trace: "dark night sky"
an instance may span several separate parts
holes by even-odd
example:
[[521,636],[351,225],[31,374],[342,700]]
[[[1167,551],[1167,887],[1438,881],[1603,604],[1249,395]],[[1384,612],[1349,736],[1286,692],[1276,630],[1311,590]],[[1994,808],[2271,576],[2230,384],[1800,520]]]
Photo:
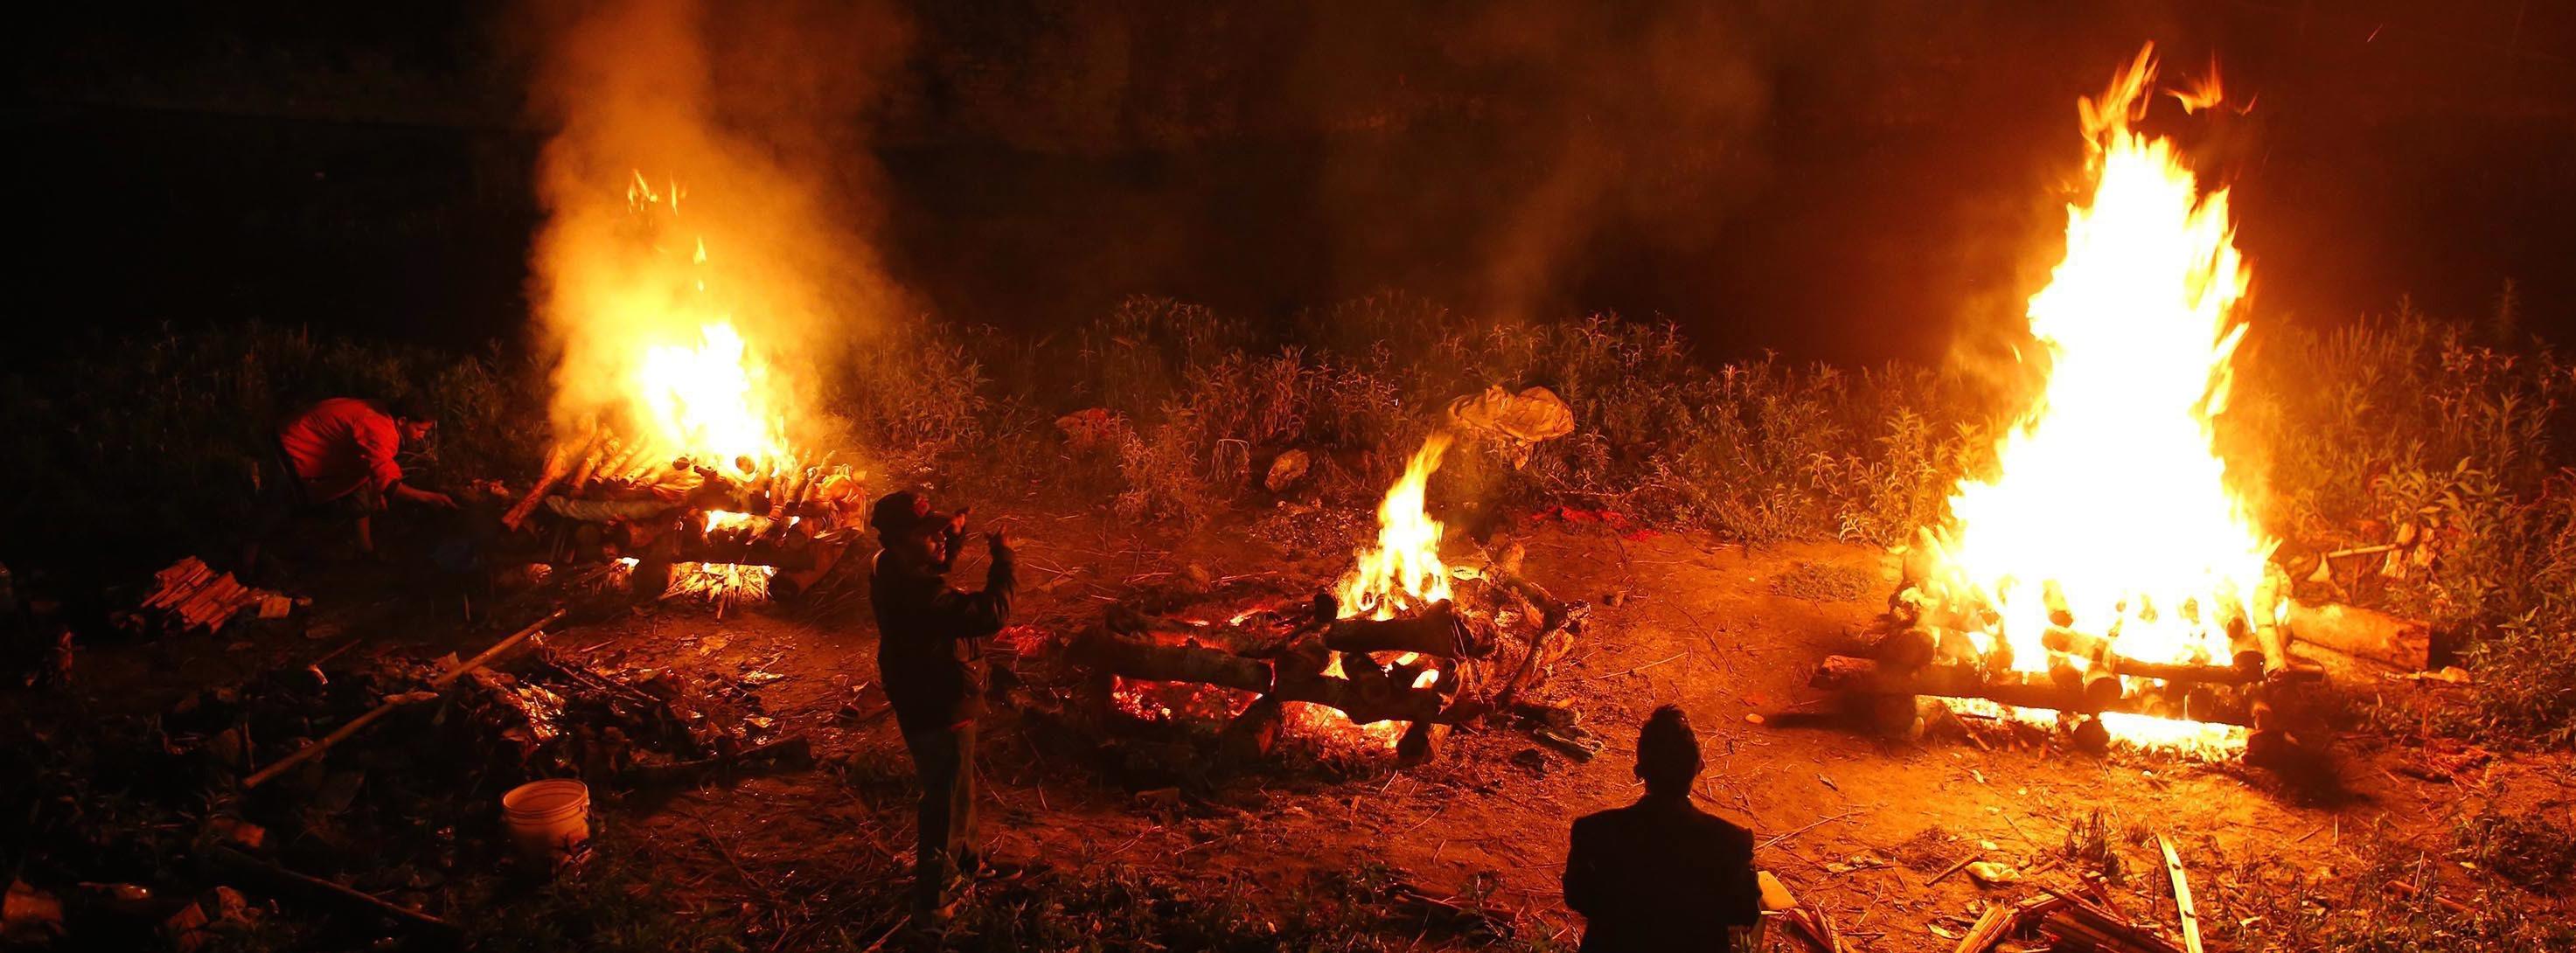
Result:
[[[878,102],[834,104],[867,127],[881,183],[878,248],[925,308],[949,319],[1042,330],[1091,317],[1127,293],[1162,293],[1261,316],[1392,286],[1479,308],[1551,317],[1593,307],[1672,317],[1721,356],[1770,347],[1799,358],[1936,360],[1971,325],[2014,318],[2060,225],[2057,186],[2077,161],[2073,103],[2151,37],[2176,71],[2197,73],[2214,57],[2253,112],[2191,141],[2204,163],[2233,182],[2258,321],[2334,322],[2389,309],[2405,294],[2436,315],[2475,317],[2514,279],[2528,329],[2576,343],[2576,15],[2564,4],[2501,0],[2444,3],[2318,2],[1753,4],[1712,14],[1697,4],[1460,3],[1203,5],[906,2],[911,52]],[[265,3],[52,11],[27,27],[8,124],[22,163],[12,204],[39,250],[16,256],[14,350],[37,354],[67,326],[116,328],[257,318],[456,346],[522,335],[527,241],[538,221],[528,171],[545,133],[522,116],[523,55],[501,4]]]

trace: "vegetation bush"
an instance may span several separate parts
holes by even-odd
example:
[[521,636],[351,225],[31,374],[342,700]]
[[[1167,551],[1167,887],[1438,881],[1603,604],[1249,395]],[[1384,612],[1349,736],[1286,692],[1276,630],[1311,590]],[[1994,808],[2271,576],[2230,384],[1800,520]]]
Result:
[[[863,364],[823,396],[857,445],[904,481],[958,472],[1076,487],[1132,518],[1193,525],[1268,496],[1260,478],[1281,452],[1306,450],[1313,473],[1289,494],[1339,506],[1370,506],[1455,398],[1492,387],[1549,387],[1573,409],[1576,432],[1536,446],[1525,459],[1470,441],[1451,451],[1432,498],[1494,510],[1562,505],[1618,511],[1650,526],[1699,529],[1751,544],[1830,539],[1890,545],[1939,518],[1958,475],[1987,461],[2012,403],[1976,375],[1901,365],[1859,371],[1762,357],[1722,364],[1695,353],[1675,326],[1608,316],[1535,324],[1490,321],[1396,293],[1313,310],[1269,330],[1181,301],[1136,297],[1089,325],[1036,339],[915,322],[886,330]],[[2554,746],[2576,737],[2576,455],[2576,363],[2513,335],[2510,297],[2483,326],[2448,325],[2411,311],[2326,332],[2263,324],[2249,345],[2219,435],[2300,576],[2327,550],[2394,543],[2395,555],[2333,564],[2329,596],[2423,616],[2457,639],[2476,674],[2478,705],[2433,728]],[[537,462],[541,376],[509,359],[318,339],[304,330],[255,326],[92,343],[68,360],[0,379],[0,464],[19,477],[0,506],[12,539],[131,541],[155,555],[221,544],[247,500],[248,473],[273,422],[300,402],[335,393],[429,397],[446,421],[429,466],[444,478],[526,474]],[[1056,422],[1078,412],[1098,425],[1091,446],[1075,446]]]
[[408,468],[451,479],[518,468],[544,422],[530,372],[498,354],[460,355],[419,348],[320,337],[305,329],[253,324],[213,331],[164,331],[146,338],[97,339],[68,350],[68,359],[0,378],[0,468],[12,475],[0,504],[0,561],[61,567],[68,560],[121,566],[234,544],[252,501],[253,475],[278,422],[300,407],[327,396],[420,397],[437,409],[442,422],[432,446],[408,462]]

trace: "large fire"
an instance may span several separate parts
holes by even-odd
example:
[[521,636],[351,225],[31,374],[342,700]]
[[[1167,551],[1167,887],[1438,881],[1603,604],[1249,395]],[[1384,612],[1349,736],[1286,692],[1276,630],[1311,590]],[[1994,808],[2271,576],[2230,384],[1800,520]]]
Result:
[[[645,468],[638,481],[669,498],[686,498],[714,480],[780,500],[814,475],[785,436],[791,391],[773,375],[763,354],[737,327],[723,281],[714,279],[706,238],[683,227],[680,184],[657,187],[639,170],[628,184],[626,196],[638,240],[618,282],[604,282],[601,295],[588,303],[594,339],[624,337],[623,346],[605,345],[592,352],[596,360],[624,363],[624,386],[614,402],[596,410],[593,426],[621,437],[625,448],[616,455]],[[674,565],[666,595],[693,597],[721,605],[764,598],[775,568],[749,564],[684,562]],[[794,517],[782,505],[766,515],[715,508],[692,514],[692,530],[708,538],[757,538]],[[580,367],[565,373],[613,375],[606,367]]]
[[[2074,632],[2099,638],[2117,658],[2153,663],[2227,665],[2236,639],[2277,607],[2257,604],[2273,542],[2254,523],[2213,446],[2213,419],[2226,408],[2233,356],[2246,328],[2233,312],[2246,287],[2248,272],[2234,245],[2226,188],[2202,189],[2172,141],[2131,128],[2150,103],[2154,66],[2151,46],[2097,98],[2079,101],[2090,149],[2091,194],[2069,206],[2064,257],[2027,307],[2029,328],[2046,360],[2046,387],[1998,446],[1999,466],[1992,476],[1963,478],[1950,502],[1950,523],[1926,538],[1935,568],[1925,587],[1938,602],[1981,607],[1967,633],[1988,660],[2025,673],[2092,664],[2082,653],[2065,651]],[[2238,729],[2126,717],[2103,719],[2112,736],[2151,744],[2242,736]]]
[[1380,528],[1375,548],[1358,550],[1356,566],[1335,587],[1342,618],[1366,617],[1382,620],[1397,618],[1398,614],[1451,598],[1450,573],[1438,554],[1444,527],[1426,514],[1425,497],[1429,476],[1437,470],[1452,440],[1446,432],[1437,432],[1429,436],[1409,461],[1405,472],[1385,496],[1378,511]]

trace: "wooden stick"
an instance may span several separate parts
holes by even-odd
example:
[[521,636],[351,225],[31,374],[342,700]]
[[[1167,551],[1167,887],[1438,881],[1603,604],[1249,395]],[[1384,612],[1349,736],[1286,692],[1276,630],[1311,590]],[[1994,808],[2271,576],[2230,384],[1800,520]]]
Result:
[[1954,863],[1925,882],[1927,886],[1937,883],[1962,869],[1979,858],[1982,854],[1972,853]]
[[212,856],[220,865],[261,875],[278,884],[293,888],[309,897],[333,899],[386,917],[396,922],[446,933],[455,933],[458,929],[455,924],[424,912],[396,904],[357,890],[320,878],[300,873],[219,845],[212,849]]
[[[245,779],[242,786],[245,790],[258,786],[286,770],[318,755],[359,732],[406,702],[396,697],[348,722],[315,743],[304,747]],[[441,690],[466,674],[480,668],[501,653],[515,646],[564,615],[566,610],[558,609],[429,682],[430,689]]]
[[2174,845],[2166,835],[2159,833],[2156,838],[2161,847],[2178,911],[2186,953],[2202,953],[2198,920],[2184,868]]
[[1955,953],[1985,953],[1998,943],[2014,924],[2013,908],[2002,904],[1994,904],[1986,907],[1967,933],[1956,946]]

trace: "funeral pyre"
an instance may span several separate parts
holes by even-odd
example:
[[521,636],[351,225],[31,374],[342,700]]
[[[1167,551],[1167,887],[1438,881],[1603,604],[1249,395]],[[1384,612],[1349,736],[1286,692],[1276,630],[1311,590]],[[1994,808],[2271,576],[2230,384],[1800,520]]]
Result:
[[538,482],[502,519],[513,532],[536,520],[548,528],[549,562],[615,562],[638,594],[698,598],[722,606],[766,598],[780,572],[809,583],[837,559],[865,502],[865,472],[811,451],[788,436],[797,389],[772,363],[789,344],[748,340],[734,319],[735,307],[759,304],[711,263],[706,238],[681,225],[682,186],[654,184],[638,171],[625,192],[635,230],[612,246],[614,264],[585,268],[577,304],[587,317],[582,358],[566,357],[558,409],[579,423],[563,425]]
[[[1918,534],[1874,658],[1833,657],[1816,671],[1812,684],[1871,695],[1887,729],[1920,731],[1917,695],[1942,699],[1957,713],[2066,727],[2090,747],[2116,741],[2209,754],[2243,749],[2249,728],[2277,733],[2290,689],[2310,673],[2292,665],[2281,623],[2288,609],[2286,580],[2269,559],[2277,543],[2257,525],[2216,446],[2214,423],[2227,407],[2234,356],[2248,326],[2236,310],[2249,274],[2235,247],[2226,188],[2203,189],[2174,142],[2134,128],[2156,100],[2151,46],[2098,96],[2078,102],[2090,150],[2084,192],[2068,209],[2065,252],[2046,286],[2027,303],[2028,327],[2046,382],[1998,444],[1994,468],[1962,478],[1949,502],[1949,520]],[[2169,94],[2191,113],[2218,104],[2215,83]]]
[[1589,605],[1561,600],[1521,576],[1517,547],[1469,566],[1446,563],[1439,552],[1444,529],[1423,510],[1425,488],[1451,441],[1435,434],[1416,453],[1380,508],[1376,544],[1359,549],[1354,567],[1327,591],[1300,597],[1268,575],[1221,579],[1138,595],[1110,606],[1102,620],[1016,667],[1022,677],[1069,690],[1083,718],[1104,729],[1120,723],[1221,722],[1223,746],[1232,756],[1268,756],[1286,737],[1310,740],[1333,754],[1395,754],[1407,763],[1430,757],[1453,726],[1495,715],[1531,716],[1562,745],[1584,743],[1564,712],[1532,701],[1585,627]]

